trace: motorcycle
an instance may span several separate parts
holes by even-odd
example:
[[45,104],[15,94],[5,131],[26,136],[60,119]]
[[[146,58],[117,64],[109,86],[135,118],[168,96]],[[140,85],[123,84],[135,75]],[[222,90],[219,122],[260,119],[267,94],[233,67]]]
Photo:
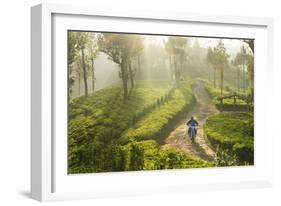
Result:
[[190,138],[192,143],[194,143],[196,137],[197,131],[197,127],[199,126],[189,125],[188,134]]

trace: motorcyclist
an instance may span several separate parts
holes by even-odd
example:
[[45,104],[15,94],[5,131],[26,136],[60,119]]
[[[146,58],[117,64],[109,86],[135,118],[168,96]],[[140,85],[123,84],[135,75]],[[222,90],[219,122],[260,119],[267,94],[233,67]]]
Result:
[[196,126],[200,125],[199,124],[194,118],[193,115],[189,121],[188,120],[186,124],[189,128],[188,129],[188,134],[190,138],[191,136],[191,127],[195,127],[195,135],[197,135],[197,131]]

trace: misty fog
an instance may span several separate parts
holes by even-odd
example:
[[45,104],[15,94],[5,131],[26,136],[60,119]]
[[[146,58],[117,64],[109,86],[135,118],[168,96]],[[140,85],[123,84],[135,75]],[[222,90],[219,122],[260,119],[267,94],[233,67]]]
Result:
[[[206,60],[207,53],[209,47],[215,47],[219,40],[222,41],[231,60],[233,60],[235,56],[239,51],[242,45],[246,45],[243,40],[233,39],[212,38],[192,37],[181,37],[187,39],[187,45],[185,49],[187,55],[186,60],[184,63],[184,79],[191,79],[199,77],[210,79],[212,71]],[[138,35],[144,37],[143,48],[139,61],[134,63],[133,66],[136,71],[136,80],[169,80],[171,77],[171,72],[169,68],[169,63],[167,51],[165,49],[165,43],[169,36],[149,35]],[[120,66],[110,59],[108,55],[102,52],[99,52],[94,61],[95,75],[95,91],[102,89],[115,84],[121,83],[121,79],[119,75]],[[76,62],[71,66],[74,71],[71,75],[74,79],[74,83],[71,87],[72,92],[71,97],[81,96],[84,92],[84,84],[81,73],[79,74],[81,63]],[[235,69],[230,66],[225,74],[225,81],[231,84],[234,81],[236,73]],[[92,82],[88,76],[88,87],[92,88]],[[135,68],[138,63],[140,64],[140,69]],[[95,35],[99,35],[97,32]]]

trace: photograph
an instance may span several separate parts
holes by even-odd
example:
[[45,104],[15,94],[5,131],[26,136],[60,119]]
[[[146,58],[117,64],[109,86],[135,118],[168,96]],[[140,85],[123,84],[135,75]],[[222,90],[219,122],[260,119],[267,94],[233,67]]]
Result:
[[156,170],[254,166],[254,61],[255,39],[205,36],[198,36],[94,31],[68,30],[67,35],[67,128],[67,146],[68,174],[76,174]]

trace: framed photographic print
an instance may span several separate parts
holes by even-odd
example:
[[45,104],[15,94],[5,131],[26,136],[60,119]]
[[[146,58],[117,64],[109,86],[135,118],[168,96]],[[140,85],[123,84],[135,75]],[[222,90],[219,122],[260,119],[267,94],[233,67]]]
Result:
[[270,106],[270,92],[272,71],[272,20],[267,18],[202,15],[179,13],[154,13],[143,11],[127,11],[49,4],[37,5],[31,9],[32,71],[32,110],[31,193],[33,198],[42,201],[120,196],[127,195],[199,191],[253,187],[264,187],[272,185],[272,145],[273,137],[269,130],[267,110]]

